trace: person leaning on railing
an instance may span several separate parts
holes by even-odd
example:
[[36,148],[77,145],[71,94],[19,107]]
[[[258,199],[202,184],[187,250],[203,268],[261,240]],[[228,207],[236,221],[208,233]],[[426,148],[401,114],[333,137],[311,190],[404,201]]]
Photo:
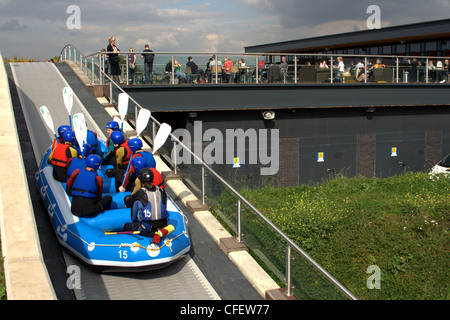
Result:
[[108,57],[109,62],[111,66],[111,71],[110,75],[114,78],[118,78],[120,84],[124,84],[121,78],[121,70],[119,65],[120,59],[119,54],[118,54],[120,51],[115,44],[116,40],[114,37],[111,37],[108,39],[109,43],[107,47]]
[[141,56],[144,60],[144,70],[145,84],[153,84],[153,67],[154,59],[155,55],[154,55],[152,50],[149,49],[149,45],[147,43],[144,47],[144,52]]

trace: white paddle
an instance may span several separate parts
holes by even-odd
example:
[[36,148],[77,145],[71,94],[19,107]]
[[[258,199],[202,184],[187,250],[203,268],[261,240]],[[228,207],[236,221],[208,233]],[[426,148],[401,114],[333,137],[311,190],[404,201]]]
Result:
[[83,161],[84,163],[84,157],[83,153],[84,149],[84,144],[87,140],[87,127],[84,115],[83,113],[78,113],[73,116],[73,129],[75,133],[76,139],[80,148],[82,156]]
[[122,121],[118,116],[114,116],[113,119],[113,121],[115,121],[120,125],[118,126],[122,128],[123,127],[122,125]]
[[54,126],[52,117],[47,107],[45,106],[41,106],[40,108],[40,112],[47,126],[53,133],[56,139],[57,143],[59,143],[59,141],[54,129]]
[[69,118],[69,124],[72,129],[71,117],[71,113],[73,105],[73,91],[71,87],[64,87],[63,90],[63,96],[64,104],[68,112]]
[[123,132],[123,123],[128,110],[128,108],[129,96],[125,93],[120,93],[118,96],[118,109],[120,117],[122,121],[121,129]]
[[150,110],[146,109],[141,109],[139,112],[137,121],[136,126],[137,136],[138,138],[140,134],[146,127],[150,118],[151,114]]
[[170,134],[172,130],[171,126],[169,124],[165,123],[162,123],[155,137],[153,145],[152,153],[155,154],[155,153],[165,142]]
[[[137,138],[139,138],[139,136],[146,127],[150,118],[151,112],[147,109],[141,109],[139,112],[136,124]],[[128,172],[132,161],[133,155],[131,155],[130,160],[128,164],[126,172],[124,177],[127,177]],[[122,188],[125,181],[125,178],[122,184]]]

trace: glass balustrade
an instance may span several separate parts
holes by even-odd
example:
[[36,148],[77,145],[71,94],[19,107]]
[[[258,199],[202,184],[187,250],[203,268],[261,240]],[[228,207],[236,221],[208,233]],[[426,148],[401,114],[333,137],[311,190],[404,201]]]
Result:
[[[166,85],[183,83],[192,84],[297,84],[366,83],[449,83],[448,57],[404,56],[382,55],[361,55],[285,54],[207,53],[178,53],[154,52],[155,56],[153,66],[153,79],[152,84],[162,84]],[[101,75],[103,70],[107,75],[110,69],[107,54],[99,52],[85,56],[72,46],[67,46],[60,55],[62,60],[73,60],[91,79],[93,84],[104,84],[106,80]],[[142,52],[133,52],[136,56],[136,65],[132,73],[128,59],[129,53],[119,53],[122,79],[126,85],[146,85]],[[190,56],[198,67],[197,71],[193,70],[186,65]],[[217,66],[207,64],[214,55],[217,61]],[[179,66],[172,67],[167,64],[171,61],[175,61]]]

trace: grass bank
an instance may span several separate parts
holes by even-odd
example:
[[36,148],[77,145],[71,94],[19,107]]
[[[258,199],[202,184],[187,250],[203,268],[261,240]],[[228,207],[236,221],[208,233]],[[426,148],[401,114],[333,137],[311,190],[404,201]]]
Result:
[[[294,188],[264,188],[256,190],[245,189],[239,191],[252,203],[284,232],[340,282],[360,299],[450,299],[449,284],[450,259],[449,255],[450,243],[448,234],[450,215],[450,179],[431,180],[427,173],[407,173],[403,175],[383,179],[373,178],[357,178],[337,177],[325,183],[314,186],[302,186]],[[381,289],[369,289],[366,282],[373,272],[368,273],[369,266],[377,266],[381,272]]]

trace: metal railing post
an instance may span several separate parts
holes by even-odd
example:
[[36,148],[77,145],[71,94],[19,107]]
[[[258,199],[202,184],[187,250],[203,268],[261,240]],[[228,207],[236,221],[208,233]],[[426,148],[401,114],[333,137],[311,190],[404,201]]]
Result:
[[286,251],[286,288],[285,295],[289,297],[292,296],[292,274],[291,270],[292,270],[291,266],[292,254],[291,249],[292,251],[291,246],[288,245]]
[[256,76],[255,79],[257,85],[259,82],[259,58],[260,57],[256,56],[256,64],[255,69],[256,73],[255,71]]
[[152,137],[151,135],[152,142],[154,145],[154,141],[156,134],[156,126],[155,122],[152,121]]
[[397,56],[396,61],[396,83],[400,82],[399,81],[399,59]]
[[240,243],[242,242],[241,235],[241,202],[239,198],[237,201],[237,242]]
[[333,80],[333,68],[334,70],[333,63],[333,57],[331,54],[330,59],[330,83],[331,83],[335,82]]
[[126,78],[127,76],[126,84],[129,85],[129,58],[128,60],[129,54],[127,54],[126,59]]
[[298,83],[298,72],[297,68],[298,64],[297,65],[298,58],[296,54],[294,57],[294,83]]
[[215,58],[215,63],[214,67],[215,66],[214,70],[215,70],[214,76],[215,80],[215,83],[218,84],[218,69],[219,65],[218,64],[219,58],[217,54],[214,54]]
[[364,57],[364,82],[367,83],[367,57]]
[[430,59],[426,58],[426,81],[424,82],[428,83],[430,81],[428,80],[429,74],[429,60]]
[[91,81],[92,79],[92,84],[95,84],[95,72],[94,68],[95,70],[94,65],[94,56],[92,56],[91,59],[91,67],[92,71],[91,72],[92,76]]
[[201,189],[202,205],[206,204],[205,203],[205,179],[206,175],[204,166],[202,166],[201,171]]
[[176,152],[177,143],[175,140],[173,143],[173,153],[172,151],[173,157],[174,173],[176,176],[177,172],[177,150]]
[[171,72],[172,70],[171,79],[171,84],[174,84],[175,83],[174,70],[174,56],[172,53],[171,58],[172,64],[172,68]]

